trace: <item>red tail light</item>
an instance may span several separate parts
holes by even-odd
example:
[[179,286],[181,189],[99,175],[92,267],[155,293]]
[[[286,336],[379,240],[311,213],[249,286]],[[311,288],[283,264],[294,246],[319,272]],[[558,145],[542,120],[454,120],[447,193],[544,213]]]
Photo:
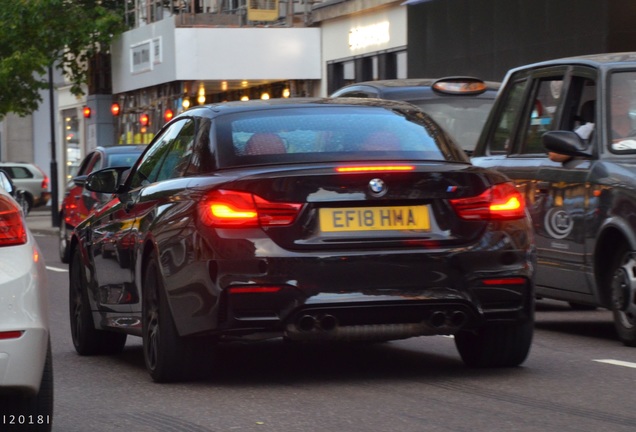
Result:
[[24,226],[19,206],[9,199],[8,197],[0,196],[0,246],[7,246],[24,244],[27,240],[27,236],[25,226]]
[[49,188],[49,179],[46,175],[42,181],[41,186],[43,190],[48,190]]
[[525,215],[525,202],[523,197],[511,183],[501,183],[493,186],[479,195],[474,197],[455,199],[449,201],[459,216],[464,219],[471,220],[510,220],[523,218]]
[[202,222],[207,225],[215,227],[235,227],[240,228],[249,227],[290,225],[294,220],[303,204],[296,203],[288,203],[270,202],[261,197],[246,192],[223,190],[216,190],[209,193],[199,206]]
[[363,166],[355,165],[353,166],[341,166],[335,168],[336,172],[343,173],[356,173],[379,172],[393,172],[412,171],[416,168],[412,165],[377,165]]
[[482,280],[483,284],[488,286],[503,285],[522,285],[526,283],[526,279],[521,277],[511,277],[509,278],[502,278],[486,279]]
[[281,286],[242,286],[240,287],[230,287],[228,290],[230,294],[250,294],[271,293],[276,293],[281,290]]
[[21,337],[24,332],[22,331],[6,331],[4,332],[0,332],[0,340],[13,339]]

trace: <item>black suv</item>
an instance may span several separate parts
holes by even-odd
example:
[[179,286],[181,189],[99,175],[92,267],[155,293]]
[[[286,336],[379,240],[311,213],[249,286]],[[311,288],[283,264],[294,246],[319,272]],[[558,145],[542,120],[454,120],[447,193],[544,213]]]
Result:
[[473,155],[473,164],[498,169],[516,182],[517,187],[525,196],[535,229],[538,258],[536,277],[536,291],[538,296],[566,301],[576,308],[604,307],[612,311],[619,338],[627,345],[636,347],[636,129],[636,53],[614,53],[548,61],[514,69],[509,72]]

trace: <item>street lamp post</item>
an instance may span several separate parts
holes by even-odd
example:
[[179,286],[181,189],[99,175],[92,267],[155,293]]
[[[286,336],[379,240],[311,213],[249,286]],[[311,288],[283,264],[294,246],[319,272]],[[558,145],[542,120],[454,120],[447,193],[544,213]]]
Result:
[[51,190],[51,221],[53,227],[59,227],[60,225],[58,207],[58,182],[56,154],[55,123],[54,95],[53,67],[51,63],[48,68],[49,82],[50,116],[51,140],[51,157],[50,168]]

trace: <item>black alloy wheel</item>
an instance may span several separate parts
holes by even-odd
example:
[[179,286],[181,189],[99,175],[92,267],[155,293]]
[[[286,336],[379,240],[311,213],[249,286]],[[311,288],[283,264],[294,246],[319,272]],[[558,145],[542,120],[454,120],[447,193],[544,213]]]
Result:
[[127,337],[125,333],[97,330],[94,325],[87,290],[87,283],[79,248],[76,248],[73,253],[70,269],[69,294],[69,309],[72,340],[76,351],[81,355],[110,354],[118,354],[123,350]]
[[474,331],[462,331],[455,335],[455,343],[462,359],[467,366],[483,368],[500,367],[515,367],[524,362],[529,352],[532,342],[534,327],[534,319],[523,322],[489,324]]
[[611,296],[611,307],[613,315],[615,327],[620,340],[627,346],[636,346],[636,254],[630,252],[623,248],[616,256],[611,268],[609,285]]
[[161,383],[186,380],[207,376],[211,370],[211,363],[216,341],[208,337],[181,337],[178,333],[168,303],[165,288],[159,266],[156,252],[151,252],[146,265],[143,282],[142,315],[142,329],[144,360],[148,371],[153,381]]

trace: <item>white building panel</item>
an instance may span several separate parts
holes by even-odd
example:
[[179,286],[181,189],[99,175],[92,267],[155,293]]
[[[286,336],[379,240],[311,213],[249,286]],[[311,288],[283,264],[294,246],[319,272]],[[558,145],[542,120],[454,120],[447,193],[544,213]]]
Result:
[[117,94],[173,81],[196,80],[264,80],[321,79],[321,34],[319,28],[221,28],[215,27],[179,28],[175,26],[174,16],[161,21],[126,32],[113,45],[113,93]]

